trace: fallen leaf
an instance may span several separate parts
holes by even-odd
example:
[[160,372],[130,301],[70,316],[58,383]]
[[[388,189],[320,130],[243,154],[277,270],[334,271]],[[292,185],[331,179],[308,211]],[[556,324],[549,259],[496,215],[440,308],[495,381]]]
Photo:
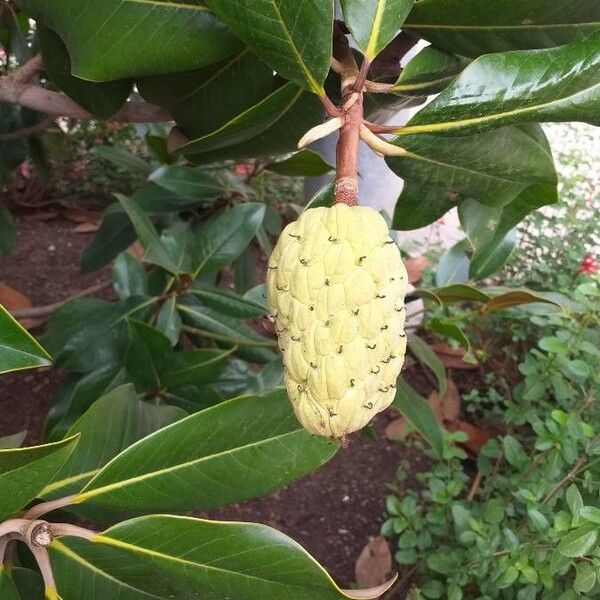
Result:
[[81,234],[95,232],[99,230],[100,224],[99,222],[84,222],[77,225],[73,228],[73,232]]
[[9,311],[19,310],[29,308],[33,306],[31,301],[28,296],[11,287],[4,284],[0,284],[0,303]]
[[456,385],[451,378],[447,378],[447,390],[444,396],[440,397],[439,393],[436,389],[428,396],[428,402],[436,415],[441,422],[453,422],[457,420],[460,413],[461,401],[461,397]]
[[431,344],[431,347],[442,362],[445,367],[469,370],[477,369],[479,365],[464,362],[463,358],[466,352],[463,348],[452,348],[447,344],[442,342]]
[[63,215],[66,219],[75,223],[100,222],[102,218],[102,214],[98,212],[94,211],[87,210],[75,208],[70,208],[63,211]]
[[58,211],[54,210],[46,210],[44,211],[40,210],[22,215],[22,219],[28,222],[45,222],[50,220],[54,218],[58,215]]
[[474,455],[478,455],[482,447],[488,440],[496,435],[495,431],[488,427],[478,427],[464,421],[455,421],[457,422],[447,424],[447,429],[450,431],[461,431],[468,435],[469,437],[468,441],[459,444]]
[[423,271],[428,267],[431,266],[431,262],[427,258],[423,256],[417,256],[419,257],[410,258],[404,261],[404,264],[406,268],[408,277],[408,282],[413,284],[421,280]]
[[381,536],[369,538],[369,542],[363,549],[357,560],[355,567],[355,577],[358,587],[363,588],[369,588],[383,584],[387,581],[392,568],[392,558],[390,549],[386,540]]

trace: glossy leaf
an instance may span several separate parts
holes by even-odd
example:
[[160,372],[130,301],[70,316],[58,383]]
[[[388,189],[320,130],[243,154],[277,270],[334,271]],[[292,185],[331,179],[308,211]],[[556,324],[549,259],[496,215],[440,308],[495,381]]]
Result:
[[3,600],[21,600],[21,597],[13,580],[10,570],[6,566],[2,565],[0,567],[0,597]]
[[18,4],[32,17],[58,33],[67,47],[72,63],[72,75],[92,81],[103,81],[196,68],[214,63],[235,52],[240,46],[239,40],[203,5],[194,0],[179,2],[156,0],[103,0],[101,4],[90,4],[82,0],[63,0],[59,3],[49,3],[44,0],[19,0]]
[[371,61],[391,42],[398,32],[412,8],[415,0],[340,0],[345,23],[352,35],[356,43],[367,59]]
[[151,404],[138,399],[133,385],[122,385],[98,399],[84,415],[76,421],[68,431],[67,436],[79,435],[79,443],[68,461],[56,474],[40,494],[45,498],[52,499],[73,494],[81,490],[84,486],[100,469],[120,452],[147,435],[187,416],[186,412],[177,407]]
[[461,240],[444,252],[438,264],[436,272],[436,286],[447,286],[454,283],[462,283],[468,281],[469,264],[470,262],[466,252],[468,245],[465,240]]
[[21,326],[4,307],[0,305],[0,373],[3,373],[44,366],[51,364],[51,357],[29,333],[25,330]]
[[282,390],[268,395],[235,399],[197,413],[143,439],[120,454],[92,479],[77,498],[76,502],[114,509],[183,511],[208,508],[240,501],[268,493],[313,470],[328,460],[337,451],[337,444],[310,436],[298,423]]
[[323,0],[319,2],[283,2],[275,0],[208,0],[207,4],[257,55],[282,76],[320,95],[324,93],[323,84],[329,70],[331,59],[334,9],[333,0]]
[[425,96],[440,92],[462,71],[469,61],[461,57],[444,52],[432,46],[427,46],[411,59],[401,73],[391,91],[405,95]]
[[234,261],[246,247],[255,235],[263,220],[265,212],[264,205],[256,203],[246,203],[234,207],[225,211],[209,222],[199,231],[196,253],[197,272],[215,272]]
[[248,108],[217,129],[191,141],[178,150],[189,156],[240,144],[262,133],[285,116],[288,111],[295,105],[302,93],[302,89],[291,83],[287,83],[274,91],[258,103]]
[[160,390],[163,386],[160,374],[165,362],[172,352],[171,344],[168,338],[157,329],[143,322],[128,320],[131,342],[125,357],[125,366],[133,381],[144,389]]
[[205,305],[210,308],[235,318],[248,319],[265,315],[266,310],[263,304],[251,300],[232,292],[218,288],[191,288],[189,291]]
[[507,233],[505,237],[496,245],[487,245],[481,250],[475,252],[471,258],[469,269],[469,277],[475,280],[487,278],[497,273],[507,262],[512,255],[517,243],[517,232],[513,229]]
[[171,354],[165,362],[161,370],[161,380],[167,388],[172,389],[187,385],[202,386],[215,382],[225,369],[227,360],[231,353],[213,349],[197,349],[188,351]]
[[438,220],[447,212],[456,206],[457,192],[410,181],[405,181],[401,194],[395,205],[391,228],[400,231],[407,231],[424,227]]
[[462,359],[465,362],[472,364],[476,364],[477,362],[472,350],[470,341],[462,329],[455,324],[449,321],[443,321],[437,318],[433,318],[428,323],[428,328],[433,331],[443,336],[451,339],[457,342],[465,349],[465,353]]
[[200,170],[181,165],[167,165],[160,168],[153,172],[149,178],[150,181],[180,196],[198,199],[203,202],[210,202],[222,196],[224,192],[223,186],[213,177],[205,171]]
[[301,546],[285,535],[267,526],[253,523],[221,522],[165,515],[152,515],[119,523],[94,537],[90,542],[68,538],[55,541],[51,549],[51,557],[60,590],[66,600],[77,600],[83,595],[88,600],[115,597],[137,600],[166,600],[170,598],[189,598],[259,600],[269,597],[291,600],[340,600],[347,598],[375,598],[389,589],[389,584],[370,590],[341,591],[320,565]]
[[2,491],[0,498],[0,521],[4,520],[23,508],[32,500],[37,497],[44,486],[50,481],[72,453],[78,441],[78,436],[72,436],[62,441],[45,445],[14,449],[8,449],[0,450],[0,487]]
[[132,91],[132,80],[124,80],[101,83],[91,82],[71,75],[71,62],[66,48],[60,37],[52,30],[42,26],[37,26],[36,31],[43,59],[44,69],[49,80],[78,104],[93,114],[103,118],[108,118],[115,114],[123,105]]
[[333,206],[334,202],[334,183],[333,179],[329,183],[325,184],[311,199],[306,205],[306,209],[320,207],[322,206],[327,207]]
[[401,378],[397,382],[397,390],[393,405],[429,443],[438,457],[442,457],[444,441],[442,429],[433,411],[427,401],[421,396],[408,384]]
[[443,363],[427,343],[419,337],[415,335],[408,335],[408,348],[417,360],[432,371],[436,378],[438,385],[439,396],[444,396],[447,389],[447,382],[446,371]]
[[304,149],[283,160],[269,164],[266,169],[281,175],[290,176],[314,177],[326,174],[334,168],[323,160],[320,154],[310,149]]
[[470,285],[460,284],[453,284],[443,287],[434,289],[433,291],[437,297],[444,303],[469,301],[486,303],[491,297],[485,290],[476,288]]
[[122,252],[115,261],[112,272],[113,286],[120,299],[124,300],[132,296],[147,296],[149,292],[148,287],[147,275],[143,266],[135,257],[126,252]]
[[423,0],[416,3],[403,28],[425,38],[446,51],[467,56],[478,56],[486,53],[517,49],[542,48],[557,46],[579,40],[595,31],[600,20],[600,8],[596,0],[559,0],[550,4],[545,0],[529,0],[525,3],[512,0],[498,0],[493,3],[486,3],[479,0]]
[[597,107],[600,100],[600,71],[600,32],[587,38],[569,45],[543,50],[518,51],[485,55],[472,62],[459,77],[397,133],[401,136],[419,133],[449,133],[478,132],[491,128],[523,122],[570,121],[584,121],[594,124],[600,124]]
[[173,295],[163,304],[158,314],[156,324],[156,328],[168,338],[172,346],[175,346],[179,341],[181,333],[182,323],[181,318],[176,308],[176,296]]
[[38,572],[31,569],[12,567],[10,574],[19,593],[20,600],[41,600],[44,595],[44,583],[42,577]]
[[502,310],[513,307],[527,304],[538,303],[544,303],[553,305],[560,308],[561,306],[557,301],[550,296],[546,296],[543,292],[535,292],[531,290],[518,288],[488,288],[488,292],[493,296],[488,302],[484,308],[485,312],[492,312],[498,310]]

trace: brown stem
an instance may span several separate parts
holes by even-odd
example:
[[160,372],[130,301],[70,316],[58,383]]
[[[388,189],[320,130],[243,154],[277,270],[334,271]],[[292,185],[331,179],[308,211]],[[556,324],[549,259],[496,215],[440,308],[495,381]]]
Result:
[[325,94],[324,96],[318,96],[327,113],[332,117],[337,117],[341,115],[340,109],[335,106],[329,97]]
[[383,125],[370,122],[371,121],[364,120],[363,123],[368,129],[374,133],[379,134],[390,133],[394,133],[403,127],[400,125]]
[[32,80],[44,67],[42,58],[40,54],[38,54],[26,62],[11,74],[9,76],[12,81],[23,84]]
[[42,317],[46,317],[71,300],[91,295],[104,290],[110,288],[112,284],[112,280],[107,280],[80,291],[65,299],[48,305],[11,311],[11,314],[18,319],[23,318]]
[[355,92],[362,92],[366,82],[371,63],[365,56],[362,63],[357,77],[352,87]]

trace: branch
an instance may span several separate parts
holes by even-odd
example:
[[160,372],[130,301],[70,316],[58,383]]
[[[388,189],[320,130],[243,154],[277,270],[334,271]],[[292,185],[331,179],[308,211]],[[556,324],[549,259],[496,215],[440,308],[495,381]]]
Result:
[[10,79],[15,82],[22,84],[30,82],[44,67],[42,58],[40,53],[29,60],[16,70],[9,75]]
[[[98,117],[80,106],[65,94],[46,89],[36,84],[22,82],[22,75],[20,70],[10,76],[0,77],[0,102],[15,104],[57,117],[61,116],[82,120],[98,119]],[[165,109],[145,102],[129,101],[109,120],[124,122],[158,122],[171,121],[172,117]]]

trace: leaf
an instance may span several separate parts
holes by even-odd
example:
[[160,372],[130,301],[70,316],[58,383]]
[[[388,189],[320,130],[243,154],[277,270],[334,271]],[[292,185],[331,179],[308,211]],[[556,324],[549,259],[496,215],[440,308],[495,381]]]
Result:
[[57,32],[65,44],[71,58],[73,75],[92,81],[103,81],[196,68],[214,63],[225,58],[239,48],[239,41],[228,29],[224,27],[207,8],[193,0],[178,2],[155,0],[103,0],[101,5],[90,5],[80,0],[65,0],[57,4],[50,4],[44,0],[19,0],[19,6],[32,17]]
[[224,188],[215,178],[205,171],[187,166],[181,165],[166,165],[156,170],[150,175],[149,180],[157,185],[183,197],[188,197],[196,199],[200,202],[211,202],[224,195]]
[[123,450],[138,440],[159,429],[177,421],[186,416],[186,412],[176,407],[155,405],[139,400],[133,386],[129,384],[120,386],[97,400],[86,413],[74,423],[68,431],[67,436],[79,435],[79,443],[68,461],[56,474],[40,493],[45,499],[53,499],[77,493],[107,463]]
[[48,78],[55,86],[65,93],[78,104],[93,114],[103,118],[108,118],[115,114],[124,104],[132,90],[132,83],[131,79],[97,83],[74,77],[71,73],[71,62],[66,48],[59,35],[50,29],[39,24],[36,29],[37,37],[39,42],[45,71]]
[[380,536],[370,538],[367,544],[360,553],[355,565],[355,581],[360,588],[367,588],[382,584],[388,581],[390,572],[392,571],[392,555],[388,543],[384,537]]
[[413,0],[340,0],[345,23],[359,48],[367,60],[372,61],[392,40],[396,35],[413,7]]
[[0,437],[0,449],[12,449],[21,447],[27,435],[27,431],[23,431],[12,435],[4,436]]
[[199,299],[203,304],[212,309],[234,318],[249,319],[266,315],[266,310],[264,305],[239,295],[233,292],[218,288],[190,288],[189,292]]
[[130,254],[126,252],[122,252],[115,261],[112,272],[113,286],[117,294],[122,301],[133,296],[145,296],[149,295],[147,276],[144,268],[140,262]]
[[466,441],[461,441],[459,444],[472,454],[476,456],[479,454],[482,448],[496,433],[488,427],[482,426],[475,426],[465,421],[458,420],[453,423],[448,423],[447,427],[449,431],[459,431],[466,435]]
[[232,352],[209,349],[198,349],[171,354],[165,362],[161,370],[161,378],[165,386],[170,389],[175,389],[187,385],[203,386],[215,382],[225,369],[227,360]]
[[2,491],[0,498],[0,520],[4,520],[23,508],[38,495],[41,490],[54,476],[73,451],[78,441],[78,436],[73,436],[59,442],[38,446],[14,449],[8,449],[0,450],[0,487]]
[[17,229],[16,224],[9,210],[4,204],[0,204],[0,254],[5,255],[10,253],[17,241]]
[[600,524],[600,508],[593,506],[582,506],[579,512],[579,515],[583,520],[591,522],[596,524]]
[[432,46],[427,46],[411,59],[404,68],[391,91],[405,95],[426,96],[442,91],[463,69],[469,61],[461,57],[444,52]]
[[38,367],[51,365],[51,357],[28,332],[23,329],[4,307],[0,305],[0,373],[4,373]]
[[529,463],[529,458],[519,440],[513,436],[509,435],[504,437],[502,442],[506,459],[509,464],[520,471],[524,469]]
[[536,292],[523,288],[488,288],[488,292],[493,295],[484,308],[484,312],[492,312],[526,304],[537,303],[541,303],[553,305],[561,308],[560,304],[550,297],[546,297],[542,292]]
[[326,162],[319,153],[306,148],[281,161],[270,163],[265,169],[285,176],[297,177],[315,177],[323,175],[333,170],[333,167]]
[[443,321],[437,318],[432,318],[428,324],[428,328],[445,337],[452,339],[460,344],[465,351],[462,361],[463,360],[468,363],[477,364],[477,361],[472,351],[470,340],[466,335],[462,329],[455,324],[449,321]]
[[323,186],[311,199],[306,205],[306,209],[320,207],[328,207],[333,206],[334,202],[334,183],[333,179]]
[[21,598],[14,582],[12,578],[10,570],[5,566],[3,564],[0,568],[0,597],[4,600],[21,600]]
[[490,52],[499,52],[505,50],[552,47],[578,40],[594,32],[600,19],[600,10],[595,0],[564,0],[551,4],[544,0],[529,0],[526,4],[508,0],[499,0],[491,4],[482,5],[479,0],[424,0],[416,4],[403,28],[427,39],[442,49],[465,56],[476,56]]
[[117,199],[129,217],[139,238],[145,249],[145,259],[152,263],[157,265],[172,273],[176,274],[180,272],[179,267],[158,234],[150,219],[133,200],[120,194],[116,194]]
[[430,345],[444,365],[448,368],[455,368],[467,370],[476,369],[478,365],[476,360],[474,360],[472,354],[468,354],[464,349],[458,348],[452,348],[446,343],[441,342]]
[[284,117],[287,112],[295,105],[302,93],[302,89],[291,83],[287,83],[274,91],[268,96],[236,116],[231,120],[220,127],[201,137],[196,138],[177,150],[189,156],[212,151],[242,143],[260,134]]
[[437,380],[439,393],[442,397],[446,394],[447,386],[447,381],[445,368],[443,364],[428,344],[418,336],[414,335],[408,335],[408,347],[411,352],[420,363],[428,367],[433,373]]
[[574,519],[578,518],[581,510],[584,506],[582,497],[580,492],[575,484],[571,484],[567,489],[565,494],[565,498]]
[[266,63],[282,76],[319,95],[324,95],[323,84],[329,70],[331,58],[334,8],[332,0],[323,0],[317,3],[293,2],[284,2],[273,0],[208,0],[207,5]]
[[181,334],[182,324],[181,318],[177,310],[176,305],[177,296],[174,295],[169,297],[165,303],[162,306],[158,314],[156,324],[156,329],[163,333],[169,340],[172,346],[174,346],[178,343]]
[[103,508],[141,511],[156,510],[185,511],[193,509],[199,510],[237,502],[265,494],[284,485],[324,464],[337,451],[337,445],[328,440],[311,436],[297,422],[283,391],[277,390],[267,395],[243,397],[228,401],[190,416],[147,437],[126,449],[99,472],[76,498],[76,503],[93,505]]
[[164,387],[160,374],[166,361],[172,353],[171,343],[167,337],[159,331],[151,326],[139,321],[129,320],[128,323],[130,332],[131,342],[125,357],[125,366],[133,381],[143,389],[158,390]]
[[146,177],[150,174],[151,167],[148,163],[137,155],[127,149],[116,146],[102,145],[93,147],[90,151],[91,154],[104,160],[121,169],[125,169],[135,174]]
[[428,398],[428,402],[440,422],[440,423],[449,422],[456,422],[460,414],[461,403],[461,397],[457,387],[452,379],[448,379],[445,393],[442,394],[435,390],[432,391]]
[[196,253],[196,272],[215,272],[234,261],[246,247],[255,235],[263,220],[265,212],[264,205],[256,203],[247,203],[238,205],[221,213],[217,217],[206,224],[199,234]]
[[83,597],[90,600],[113,597],[120,597],[135,600],[166,600],[170,598],[234,598],[238,600],[258,600],[270,597],[292,600],[341,600],[345,598],[374,598],[383,593],[389,584],[378,590],[356,590],[345,592],[339,589],[323,568],[301,546],[285,535],[267,526],[253,523],[219,522],[166,515],[151,515],[123,522],[95,536],[90,542],[71,538],[56,539],[50,550],[53,569],[65,600],[78,600]]
[[578,120],[600,125],[597,110],[597,104],[600,98],[600,55],[598,51],[600,37],[599,33],[569,45],[548,49],[488,54],[475,60],[463,71],[459,77],[397,133],[401,136],[417,133],[449,132],[454,133],[479,132],[489,128],[529,121],[537,122]]
[[558,551],[564,556],[575,558],[583,556],[589,552],[596,543],[598,535],[598,530],[595,524],[584,524],[564,536],[558,545]]
[[397,384],[397,391],[393,404],[413,426],[431,445],[435,453],[438,457],[442,456],[444,443],[442,430],[431,408],[425,399],[421,396],[409,385],[402,379],[398,379]]
[[452,283],[461,283],[468,280],[468,273],[470,261],[466,254],[466,250],[468,246],[465,240],[461,240],[444,252],[438,264],[436,272],[436,286],[447,286]]
[[597,575],[597,569],[593,565],[582,563],[578,563],[576,566],[576,576],[573,585],[574,591],[578,593],[585,593],[590,592],[596,583]]
[[462,302],[478,302],[486,303],[490,300],[491,296],[482,289],[476,288],[472,286],[464,284],[453,284],[434,289],[433,292],[443,303]]

